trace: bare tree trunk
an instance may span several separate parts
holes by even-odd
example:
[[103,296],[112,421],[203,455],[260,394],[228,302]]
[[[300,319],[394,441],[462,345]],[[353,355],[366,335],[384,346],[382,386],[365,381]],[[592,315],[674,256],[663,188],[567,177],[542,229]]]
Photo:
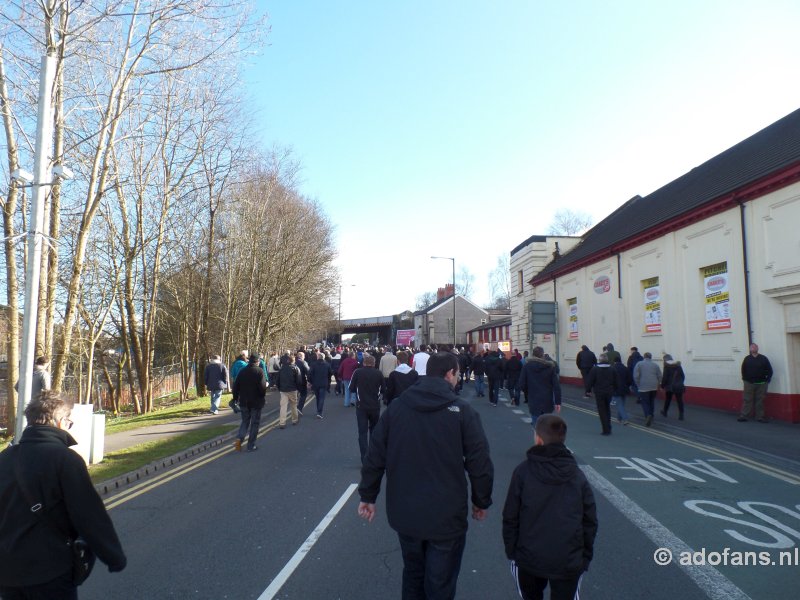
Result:
[[[13,185],[8,191],[3,207],[4,250],[6,275],[6,298],[7,338],[6,342],[7,364],[6,395],[8,404],[7,410],[8,420],[7,426],[11,431],[16,420],[17,408],[17,395],[14,387],[19,379],[20,346],[20,328],[18,299],[19,289],[14,219],[17,212],[18,190]],[[10,109],[2,49],[0,45],[0,112],[5,132],[9,172],[19,168],[18,150],[13,122]]]

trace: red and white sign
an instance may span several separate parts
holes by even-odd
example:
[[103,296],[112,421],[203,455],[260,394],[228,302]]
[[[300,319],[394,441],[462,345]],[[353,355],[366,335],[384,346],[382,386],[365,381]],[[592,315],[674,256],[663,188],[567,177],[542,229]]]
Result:
[[608,276],[602,276],[597,278],[594,282],[593,287],[595,293],[599,294],[603,294],[609,292],[611,288],[611,284],[610,280]]

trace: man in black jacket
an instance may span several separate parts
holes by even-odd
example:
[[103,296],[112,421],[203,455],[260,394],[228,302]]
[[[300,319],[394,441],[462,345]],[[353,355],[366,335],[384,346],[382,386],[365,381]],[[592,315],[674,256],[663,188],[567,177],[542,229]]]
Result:
[[[46,598],[50,600],[77,600],[77,589],[72,580],[72,550],[69,542],[79,536],[84,538],[97,557],[106,564],[111,572],[121,571],[126,565],[126,558],[110,518],[91,481],[84,460],[68,447],[78,443],[68,432],[73,403],[54,392],[45,391],[24,409],[28,424],[16,446],[11,446],[0,454],[0,598]],[[38,504],[42,505],[37,512],[32,507]]]
[[503,512],[503,535],[505,550],[523,598],[541,599],[545,588],[550,584],[550,600],[571,600],[576,597],[582,573],[586,571],[593,556],[593,546],[598,526],[594,497],[588,481],[565,444],[567,425],[561,417],[554,415],[544,415],[538,419],[535,432],[535,446],[528,450],[527,459],[516,468],[512,476]]
[[235,449],[240,452],[245,436],[249,433],[247,448],[251,452],[257,450],[255,443],[260,425],[261,413],[266,401],[267,379],[264,371],[260,366],[260,357],[258,352],[251,352],[248,365],[241,370],[234,381],[233,394],[234,400],[237,400],[241,409],[241,423],[235,443]]
[[618,376],[617,372],[610,363],[610,360],[607,353],[601,353],[598,364],[593,367],[588,376],[587,387],[594,392],[595,399],[602,430],[602,435],[610,435],[612,430],[610,422],[610,403],[615,391],[619,386]]
[[389,405],[374,431],[362,471],[358,514],[371,523],[376,513],[375,505],[384,471],[387,475],[386,506],[389,525],[398,533],[404,564],[402,598],[454,598],[466,538],[468,507],[468,492],[464,470],[470,481],[473,519],[483,520],[492,501],[493,469],[487,440],[478,414],[453,392],[459,376],[458,357],[448,352],[433,354],[427,364],[427,377],[422,377]]
[[764,399],[766,395],[768,386],[774,373],[769,360],[765,355],[759,354],[759,348],[757,344],[750,344],[750,352],[743,360],[741,367],[741,374],[743,382],[743,400],[741,412],[737,420],[744,423],[750,416],[754,409],[756,418],[759,422],[767,422],[764,410]]
[[361,460],[363,464],[367,452],[368,446],[368,433],[371,437],[380,416],[380,397],[385,391],[385,383],[382,372],[375,368],[376,358],[370,354],[364,354],[364,366],[355,370],[350,381],[351,393],[356,393],[356,414],[358,430],[358,438]]
[[580,372],[584,383],[585,392],[584,396],[589,398],[590,392],[590,388],[588,385],[588,375],[594,365],[597,364],[597,360],[596,356],[586,345],[582,345],[580,350],[576,357],[576,365]]

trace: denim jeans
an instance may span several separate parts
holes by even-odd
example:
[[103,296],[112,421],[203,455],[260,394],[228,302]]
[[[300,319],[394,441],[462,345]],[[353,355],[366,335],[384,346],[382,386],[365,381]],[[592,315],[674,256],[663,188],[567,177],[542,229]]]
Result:
[[316,397],[316,410],[318,415],[322,415],[323,413],[325,399],[327,391],[327,387],[319,387],[314,389],[314,393]]
[[629,417],[625,408],[625,395],[621,396],[612,396],[612,403],[616,402],[617,411],[618,415],[618,421],[621,422],[628,421]]
[[213,391],[209,390],[210,394],[211,408],[209,409],[213,412],[218,411],[220,407],[220,403],[222,392],[222,390],[217,390]]
[[654,402],[656,391],[654,390],[652,391],[639,391],[638,394],[641,405],[645,416],[653,416],[654,412]]
[[369,410],[360,408],[356,408],[356,414],[358,430],[358,441],[362,463],[364,460],[368,450],[369,440],[376,425],[377,425],[380,415],[380,409],[375,409]]
[[260,424],[261,414],[261,409],[251,409],[241,405],[241,422],[237,437],[243,441],[246,435],[249,433],[247,448],[252,449],[255,445],[256,440]]
[[[344,394],[344,406],[349,408],[351,401],[350,380],[343,380]],[[355,404],[354,400],[352,404]]]
[[484,378],[484,374],[475,374],[475,387],[476,395],[482,396],[484,393],[485,385]]
[[457,581],[460,570],[465,543],[465,534],[449,540],[436,541],[414,538],[398,533],[404,564],[402,583],[402,600],[424,600],[428,599],[451,600],[455,598]]
[[489,390],[489,399],[490,403],[497,404],[499,400],[499,398],[502,380],[499,378],[493,379],[489,378],[488,382]]
[[305,384],[298,389],[297,394],[298,410],[302,411],[305,405],[308,393],[308,389]]

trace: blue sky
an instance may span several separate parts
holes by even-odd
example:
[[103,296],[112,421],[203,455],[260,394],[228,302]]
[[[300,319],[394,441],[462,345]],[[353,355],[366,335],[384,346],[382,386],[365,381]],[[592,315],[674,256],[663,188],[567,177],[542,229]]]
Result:
[[796,43],[800,3],[785,1],[576,1],[568,2],[443,0],[425,2],[258,0],[258,8],[269,15],[268,46],[248,73],[246,86],[254,102],[263,145],[291,146],[303,166],[301,192],[319,202],[336,226],[343,291],[343,318],[390,314],[413,308],[416,296],[450,282],[451,263],[429,259],[431,255],[452,256],[475,274],[475,302],[489,302],[488,275],[499,257],[533,234],[545,234],[555,211],[563,207],[588,213],[598,222],[630,197],[651,192],[792,111],[800,107],[800,49]]

